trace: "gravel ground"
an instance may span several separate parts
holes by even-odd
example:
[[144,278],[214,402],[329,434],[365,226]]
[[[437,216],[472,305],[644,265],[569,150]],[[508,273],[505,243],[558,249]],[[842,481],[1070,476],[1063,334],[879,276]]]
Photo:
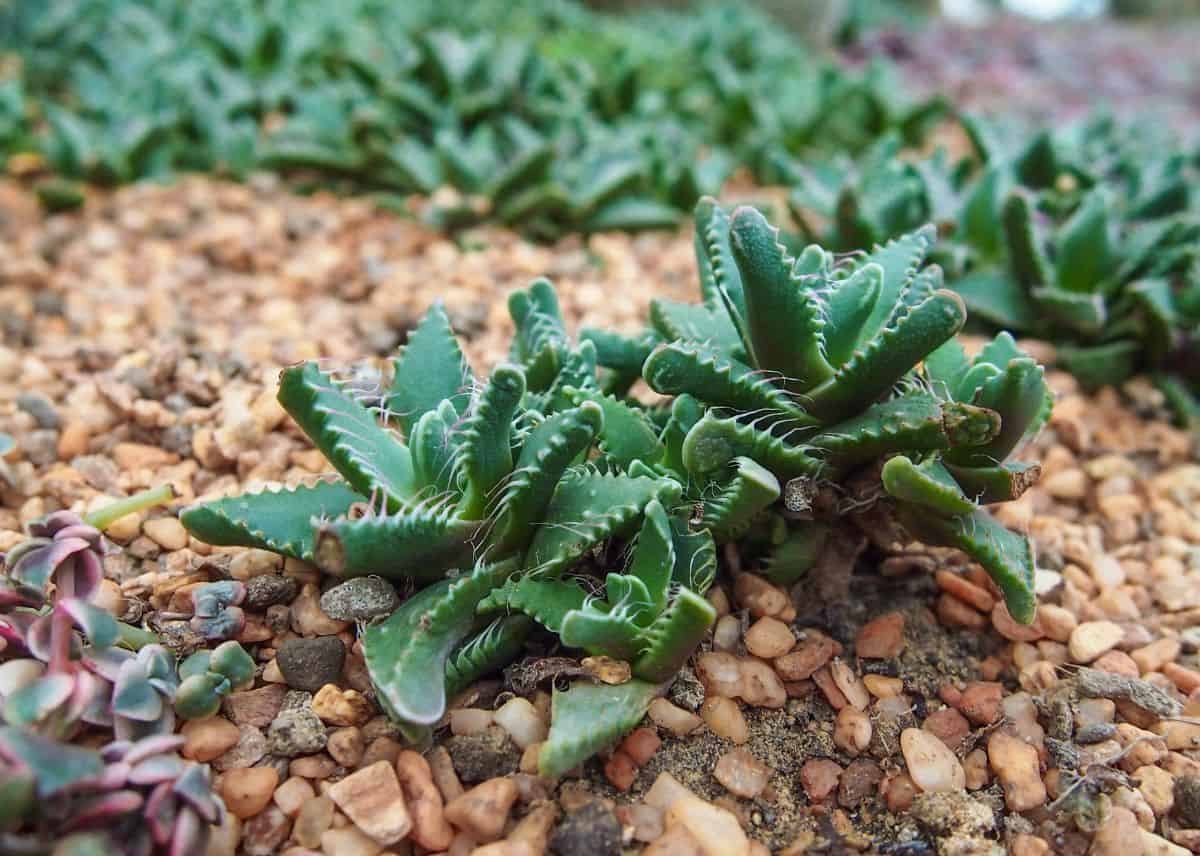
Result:
[[[230,815],[208,852],[365,854],[435,852],[496,854],[739,853],[1112,853],[1200,853],[1200,611],[1200,475],[1189,436],[1160,420],[1160,404],[1145,386],[1084,397],[1063,374],[1050,375],[1059,399],[1054,418],[1028,455],[1044,466],[1041,484],[998,512],[1007,524],[1030,532],[1037,549],[1043,607],[1032,628],[1014,626],[983,573],[953,552],[912,546],[860,562],[847,600],[799,618],[784,594],[750,573],[723,579],[712,597],[724,616],[695,666],[619,749],[556,787],[528,773],[548,700],[542,690],[516,702],[494,681],[470,691],[437,746],[424,757],[406,751],[373,704],[351,624],[322,611],[322,577],[312,566],[253,550],[212,548],[189,539],[174,515],[184,503],[258,484],[309,479],[326,466],[273,400],[276,372],[288,362],[318,357],[344,364],[389,354],[431,299],[444,299],[478,370],[499,360],[509,331],[503,295],[543,273],[557,282],[571,327],[602,323],[635,330],[651,296],[690,299],[695,283],[690,235],[606,236],[541,248],[491,228],[450,240],[361,202],[288,195],[266,181],[240,187],[193,178],[171,187],[132,187],[92,201],[82,213],[42,220],[23,190],[0,186],[5,253],[0,260],[0,428],[18,439],[0,483],[0,551],[18,542],[23,523],[59,508],[86,509],[168,480],[180,496],[175,507],[120,521],[108,534],[122,549],[107,558],[108,606],[121,617],[148,620],[181,654],[203,643],[161,615],[190,610],[189,590],[199,583],[233,576],[251,588],[242,640],[263,666],[255,688],[231,696],[219,717],[187,725],[185,755],[212,763]],[[396,799],[406,802],[417,823],[409,839],[383,847]]]

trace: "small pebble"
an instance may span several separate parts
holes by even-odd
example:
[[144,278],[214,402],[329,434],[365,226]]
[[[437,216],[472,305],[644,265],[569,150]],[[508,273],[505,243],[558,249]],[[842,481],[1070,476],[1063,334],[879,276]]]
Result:
[[276,662],[290,688],[315,693],[328,684],[336,684],[340,678],[346,657],[346,649],[343,641],[335,636],[324,636],[312,639],[288,639],[277,649]]
[[250,767],[228,771],[223,774],[221,782],[221,795],[227,809],[242,820],[255,816],[269,804],[279,780],[278,774],[272,767]]
[[320,597],[320,608],[329,618],[345,621],[367,621],[379,616],[389,615],[397,607],[399,600],[391,584],[379,577],[357,577],[332,587]]
[[900,743],[909,775],[918,788],[925,792],[935,792],[961,790],[965,788],[965,774],[961,762],[937,736],[917,728],[905,728],[901,734]]
[[1116,646],[1124,636],[1124,630],[1120,625],[1110,621],[1089,621],[1079,625],[1072,631],[1068,643],[1069,654],[1073,662],[1083,664],[1090,663]]
[[403,840],[412,828],[412,821],[393,766],[384,760],[361,769],[333,785],[327,794],[362,832],[383,846]]

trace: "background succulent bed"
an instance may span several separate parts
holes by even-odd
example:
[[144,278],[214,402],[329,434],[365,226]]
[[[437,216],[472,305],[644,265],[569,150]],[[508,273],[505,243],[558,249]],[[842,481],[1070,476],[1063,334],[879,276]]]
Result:
[[1153,372],[1183,419],[1200,426],[1194,396],[1200,385],[1193,358],[1200,319],[1200,203],[1195,192],[1200,153],[1155,125],[1128,125],[1100,116],[1052,133],[968,119],[962,124],[972,145],[970,155],[953,162],[944,151],[914,162],[901,158],[901,140],[885,136],[856,161],[843,160],[796,170],[797,185],[790,202],[804,238],[819,238],[842,252],[896,237],[929,220],[938,224],[940,239],[932,251],[977,322],[1054,342],[1059,363],[1089,388],[1122,382],[1139,370]]
[[[449,227],[491,218],[546,237],[568,231],[673,226],[702,193],[714,193],[734,168],[744,165],[766,182],[776,179],[779,162],[806,152],[857,151],[888,127],[915,139],[942,108],[939,100],[912,102],[881,65],[853,74],[822,60],[767,19],[740,4],[691,13],[654,12],[623,18],[607,17],[567,3],[386,3],[358,0],[350,8],[302,0],[235,3],[89,1],[16,4],[8,30],[9,48],[19,55],[21,74],[0,86],[0,151],[40,151],[59,175],[107,184],[200,169],[240,177],[255,169],[303,171],[323,182],[400,195],[451,186],[464,195],[434,212]],[[79,201],[69,184],[47,183],[42,195],[49,206],[66,207]]]
[[[633,679],[613,686],[582,681],[554,695],[550,735],[538,758],[543,774],[559,776],[632,727],[699,644],[716,613],[704,596],[718,571],[717,543],[736,541],[743,556],[777,580],[792,583],[822,563],[831,544],[861,542],[853,518],[874,532],[881,512],[929,540],[958,547],[978,559],[998,583],[1014,618],[1034,619],[1033,563],[1027,542],[994,522],[978,504],[1016,498],[1036,477],[1037,469],[1005,459],[1048,416],[1050,400],[1039,368],[1002,335],[970,361],[953,338],[967,318],[961,299],[940,287],[941,272],[923,264],[933,233],[925,228],[848,263],[813,245],[792,259],[757,210],[741,208],[731,218],[709,199],[697,207],[697,249],[704,303],[655,303],[648,332],[632,338],[592,329],[573,342],[563,325],[553,287],[544,279],[510,296],[516,331],[509,363],[478,380],[464,360],[443,309],[435,306],[403,347],[386,382],[337,377],[310,361],[283,371],[278,399],[341,475],[337,480],[216,500],[189,507],[180,517],[193,535],[214,544],[255,546],[314,562],[336,577],[379,573],[417,589],[389,619],[362,629],[365,657],[380,702],[414,739],[442,719],[450,696],[516,657],[535,626],[557,635],[564,646],[629,662]],[[625,394],[640,376],[667,400],[645,406]]]

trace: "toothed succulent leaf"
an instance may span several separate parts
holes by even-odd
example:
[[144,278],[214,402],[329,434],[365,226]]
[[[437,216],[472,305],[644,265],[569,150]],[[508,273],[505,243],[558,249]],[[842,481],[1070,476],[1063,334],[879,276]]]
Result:
[[415,329],[410,334],[407,342],[393,362],[393,377],[384,397],[386,409],[398,419],[406,438],[411,438],[413,428],[424,415],[437,410],[443,402],[449,402],[459,416],[465,412],[470,401],[473,377],[459,346],[444,306],[436,301]]
[[326,572],[339,577],[378,575],[389,579],[429,581],[440,579],[450,569],[471,564],[473,549],[472,540],[479,530],[480,523],[459,518],[452,502],[434,500],[402,509],[394,514],[370,514],[357,518],[343,517],[318,525],[313,560]]
[[533,428],[525,438],[513,472],[505,484],[497,503],[497,517],[490,548],[496,556],[522,550],[534,536],[535,525],[542,516],[568,466],[590,446],[603,426],[603,413],[599,406],[586,401],[582,406],[552,415]]
[[567,471],[558,483],[533,535],[526,562],[528,567],[554,573],[583,556],[590,548],[610,538],[629,535],[641,519],[644,509],[653,499],[670,505],[679,499],[681,488],[671,479],[604,474],[581,469]]
[[483,516],[496,488],[513,469],[512,439],[513,420],[525,391],[524,373],[517,366],[501,365],[496,368],[468,415],[463,426],[459,462],[465,481],[462,515],[469,519],[477,519]]
[[516,570],[512,562],[480,564],[463,576],[436,583],[414,594],[387,621],[367,627],[363,632],[364,655],[371,680],[397,719],[416,725],[433,725],[445,712],[446,692],[444,681],[429,677],[445,675],[447,660],[474,628],[477,607],[491,590],[503,584]]
[[901,518],[907,528],[919,537],[960,549],[981,564],[1002,591],[1009,613],[1018,623],[1029,624],[1035,619],[1037,606],[1034,585],[1035,568],[1032,549],[1027,539],[1007,529],[984,511],[978,509],[970,514],[949,517],[927,514],[903,508]]
[[445,682],[447,698],[452,698],[477,680],[504,667],[519,655],[526,639],[533,627],[533,621],[525,615],[515,614],[500,617],[458,647],[447,660]]
[[343,481],[322,481],[310,486],[301,486],[243,494],[190,506],[181,511],[179,519],[192,535],[202,541],[216,545],[253,547],[308,561],[314,560],[315,535],[313,521],[339,518],[347,514],[353,504],[364,501],[364,497],[354,491]]
[[569,346],[568,339],[556,296],[548,280],[538,279],[523,291],[515,291],[510,295],[508,303],[510,314],[516,327],[511,354],[512,359],[522,365],[529,391],[540,392],[548,388],[558,373]]
[[706,599],[686,588],[681,588],[665,609],[643,633],[643,646],[639,656],[632,664],[633,675],[640,679],[657,682],[667,681],[684,666],[716,619],[716,610]]
[[[565,691],[556,689],[552,697],[551,724],[549,734],[538,755],[538,772],[546,778],[557,779],[614,742],[637,725],[660,692],[660,685],[640,680],[632,680],[620,685],[595,684],[578,681]],[[596,716],[601,710],[604,716]]]
[[708,528],[717,541],[729,541],[741,536],[760,513],[774,503],[779,497],[781,492],[779,482],[771,472],[748,457],[737,457],[731,462],[734,469],[733,474],[714,496],[704,501],[701,525]]
[[380,495],[391,510],[396,510],[417,491],[411,455],[407,447],[378,423],[374,414],[337,385],[329,374],[322,372],[314,361],[284,369],[281,376],[278,398],[285,409],[353,489],[365,497]]
[[746,324],[754,362],[760,368],[780,373],[783,384],[793,391],[804,391],[829,378],[834,373],[824,354],[824,308],[814,287],[819,277],[793,272],[794,261],[779,242],[778,232],[756,209],[744,207],[735,211],[730,221],[730,242],[744,288],[746,307]]

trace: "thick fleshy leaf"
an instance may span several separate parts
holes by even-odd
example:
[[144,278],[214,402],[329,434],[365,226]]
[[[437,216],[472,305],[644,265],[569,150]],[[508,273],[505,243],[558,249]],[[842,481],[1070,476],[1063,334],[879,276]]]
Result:
[[34,733],[10,726],[0,726],[0,746],[5,755],[15,759],[34,773],[38,798],[46,799],[101,775],[104,765],[99,753],[94,750],[51,740]]
[[471,399],[472,374],[451,327],[449,317],[440,301],[434,303],[418,326],[410,333],[407,343],[393,362],[394,372],[392,381],[386,393],[386,409],[397,416],[406,437],[410,437],[415,424],[424,414],[436,410],[443,401],[450,401],[459,415],[465,413]]
[[207,823],[217,823],[221,813],[212,791],[211,776],[207,765],[193,763],[188,765],[183,773],[175,781],[172,787],[173,792],[188,805]]
[[180,520],[192,535],[205,542],[217,545],[254,547],[309,561],[313,560],[315,543],[313,521],[334,519],[344,516],[353,504],[366,499],[341,480],[335,482],[323,481],[313,485],[243,494],[190,506],[180,513]]
[[234,689],[238,689],[252,681],[256,671],[253,659],[242,647],[238,642],[231,640],[223,643],[212,650],[208,669],[227,678]]
[[14,692],[6,698],[3,710],[5,721],[17,725],[34,725],[66,705],[75,688],[75,677],[67,673],[46,675]]
[[527,566],[555,573],[575,561],[595,545],[610,538],[631,535],[640,521],[643,510],[654,498],[672,506],[680,497],[681,487],[671,479],[602,474],[573,468],[564,473],[536,526],[526,562]]
[[55,608],[63,610],[71,617],[75,624],[85,635],[92,646],[101,648],[111,646],[117,639],[119,632],[116,620],[105,610],[79,598],[69,598],[58,602]]
[[377,497],[394,511],[417,492],[410,452],[394,435],[379,425],[374,414],[334,382],[331,376],[311,361],[283,370],[277,398],[304,432],[356,492],[367,497]]
[[70,831],[116,825],[126,815],[140,810],[145,802],[142,794],[135,790],[120,790],[82,801],[74,808],[71,817],[63,829]]
[[512,563],[480,564],[470,574],[433,584],[412,596],[386,621],[367,627],[362,636],[367,668],[373,682],[390,713],[397,719],[418,725],[429,725],[438,721],[445,711],[446,699],[443,677],[448,659],[455,649],[473,630],[478,605],[493,589],[503,584],[515,570]]
[[222,695],[221,690],[222,686],[229,686],[228,679],[214,673],[206,672],[199,674],[193,674],[181,681],[176,693],[175,702],[176,712],[185,719],[201,719],[215,714],[220,708]]
[[113,712],[120,716],[145,722],[155,721],[163,712],[163,698],[150,682],[138,662],[131,660],[123,665],[113,688],[112,707]]
[[[555,689],[553,694],[550,732],[539,753],[538,766],[540,775],[553,779],[560,777],[634,728],[641,720],[653,699],[659,695],[661,687],[645,681],[633,680],[620,685],[594,684],[578,681],[565,691]],[[604,716],[597,716],[597,711],[603,711]]]

